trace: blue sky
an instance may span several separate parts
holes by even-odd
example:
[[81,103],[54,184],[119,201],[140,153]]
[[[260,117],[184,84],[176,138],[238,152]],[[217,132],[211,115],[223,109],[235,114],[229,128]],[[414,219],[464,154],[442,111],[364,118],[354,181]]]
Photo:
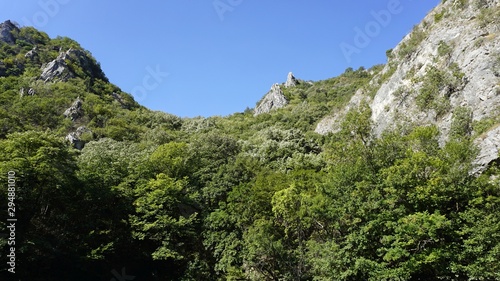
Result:
[[148,1],[88,0],[17,0],[0,2],[0,21],[10,19],[22,25],[31,25],[47,33],[51,36],[67,36],[77,41],[96,57],[111,82],[119,86],[123,91],[134,94],[139,103],[151,109],[164,111],[184,117],[226,115],[242,111],[247,107],[253,108],[274,83],[284,82],[288,72],[292,71],[297,78],[308,80],[321,80],[336,76],[348,68],[369,67],[386,61],[385,51],[395,46],[440,0],[419,1],[405,0],[367,0],[349,1],[305,0],[206,0],[152,0]]

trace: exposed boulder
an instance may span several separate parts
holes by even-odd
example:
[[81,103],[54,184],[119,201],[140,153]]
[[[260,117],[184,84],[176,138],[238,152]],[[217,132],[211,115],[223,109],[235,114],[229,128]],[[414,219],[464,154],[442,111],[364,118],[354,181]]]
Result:
[[75,132],[71,132],[64,138],[68,141],[73,145],[73,147],[79,150],[83,149],[85,142],[82,138],[82,137],[85,133],[92,134],[91,130],[85,127],[86,126],[82,126],[77,128]]
[[60,53],[56,59],[42,66],[42,73],[40,78],[46,82],[57,79],[64,81],[66,81],[79,75],[75,71],[75,67],[81,68],[81,71],[92,78],[108,81],[99,65],[84,51],[76,49],[69,49],[68,51]]
[[32,50],[28,51],[25,55],[25,58],[31,59],[31,60],[38,56],[37,49],[36,45]]
[[285,83],[285,88],[293,87],[300,83],[299,82],[294,76],[292,72],[289,72],[289,73],[287,77],[287,81]]
[[58,78],[65,81],[75,76],[68,68],[68,66],[65,60],[66,58],[66,53],[63,52],[54,60],[48,63],[42,67],[42,73],[40,78],[46,82]]
[[82,102],[80,98],[77,98],[73,104],[67,109],[66,110],[63,114],[65,117],[70,118],[73,122],[82,116],[83,116]]
[[471,173],[476,174],[481,173],[486,170],[489,164],[499,158],[500,146],[500,126],[497,126],[484,134],[474,141],[478,146],[480,150],[479,154],[475,160],[473,164],[477,165]]
[[271,88],[270,92],[268,92],[259,104],[255,109],[254,112],[254,116],[257,116],[264,113],[268,113],[272,110],[281,108],[287,105],[288,101],[284,95],[283,92],[280,87],[279,84],[274,84]]
[[0,42],[4,42],[8,44],[15,44],[16,40],[13,34],[11,33],[14,31],[19,31],[19,29],[9,20],[6,21],[0,24]]

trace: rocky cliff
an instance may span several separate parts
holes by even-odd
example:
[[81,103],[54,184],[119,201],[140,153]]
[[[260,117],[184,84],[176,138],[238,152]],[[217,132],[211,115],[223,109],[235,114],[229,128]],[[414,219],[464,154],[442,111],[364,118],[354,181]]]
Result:
[[[400,123],[409,123],[421,125],[436,124],[441,132],[441,142],[444,143],[448,138],[454,113],[461,108],[472,111],[472,122],[494,124],[499,123],[500,89],[500,15],[499,0],[479,0],[477,1],[444,1],[429,13],[423,21],[392,50],[388,51],[388,62],[382,72],[371,81],[370,86],[378,88],[373,98],[367,95],[365,97],[369,102],[372,111],[373,129],[376,136]],[[498,157],[500,131],[493,126],[482,132],[482,138],[476,140],[482,153],[477,162],[481,167]],[[327,117],[317,124],[316,132],[323,134],[335,131],[338,127],[343,111]],[[362,99],[359,93],[352,98],[348,108],[358,104]],[[493,153],[496,155],[484,155]]]
[[10,21],[8,20],[0,24],[0,41],[9,44],[14,44],[15,42],[15,38],[13,34],[12,33],[13,31],[20,30]]

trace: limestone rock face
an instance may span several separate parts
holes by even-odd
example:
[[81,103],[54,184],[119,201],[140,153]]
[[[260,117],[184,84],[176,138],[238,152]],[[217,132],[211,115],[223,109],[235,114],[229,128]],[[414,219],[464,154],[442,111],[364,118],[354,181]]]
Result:
[[[444,1],[431,11],[420,24],[395,47],[390,54],[388,62],[382,72],[373,78],[371,84],[381,85],[369,105],[372,111],[373,131],[379,137],[384,130],[390,129],[399,124],[436,125],[441,133],[440,143],[443,144],[447,141],[455,109],[462,107],[470,109],[473,114],[473,121],[488,119],[498,120],[500,109],[500,0],[483,0],[480,9],[476,3],[468,1],[461,7],[454,1]],[[498,129],[490,130],[483,139],[476,141],[482,153],[475,163],[483,167],[498,157],[498,149],[500,142]],[[442,72],[446,82],[435,91],[430,98],[434,103],[422,104],[422,90],[425,86],[425,81],[432,69]],[[316,132],[323,134],[335,131],[344,110],[327,117],[318,124]],[[484,11],[491,11],[490,17],[485,20]]]
[[494,161],[500,157],[500,126],[497,127],[482,135],[482,136],[475,140],[475,144],[481,149],[478,156],[474,162],[478,166],[471,172],[474,174],[480,173],[484,171],[490,163]]
[[13,35],[12,36],[12,31],[19,30],[11,21],[8,20],[0,24],[0,41],[9,44],[15,44],[15,40],[16,41]]
[[78,98],[63,114],[65,117],[69,118],[73,121],[77,120],[79,118],[83,115],[82,102],[79,98]]
[[[493,116],[500,104],[500,80],[494,65],[500,54],[500,40],[495,36],[500,30],[500,25],[496,24],[483,25],[477,18],[480,12],[476,5],[470,4],[459,11],[453,5],[453,1],[447,1],[434,9],[417,28],[427,35],[409,56],[392,60],[397,64],[394,73],[381,87],[377,93],[371,105],[373,113],[372,118],[375,123],[375,131],[378,135],[398,121],[403,113],[408,118],[410,122],[424,124],[436,124],[442,133],[445,141],[451,124],[453,109],[457,107],[469,107],[473,112],[473,120],[479,120]],[[465,75],[458,88],[449,92],[445,101],[449,103],[449,110],[440,115],[434,110],[422,110],[418,108],[415,99],[422,86],[422,82],[415,82],[415,79],[424,78],[431,66],[450,73],[453,66]],[[412,37],[418,35],[414,32],[408,36],[393,50],[393,54],[397,54],[411,43]],[[444,18],[437,23],[435,19],[436,13],[455,11],[454,15]],[[492,9],[500,4],[498,0],[486,1],[487,8]],[[396,93],[401,93],[401,89],[411,90],[406,93],[404,100],[398,97]],[[384,71],[390,71],[389,63]],[[448,47],[448,51],[443,51],[444,46]]]
[[294,76],[292,72],[289,72],[288,76],[287,77],[287,81],[286,81],[284,86],[286,87],[284,88],[287,88],[295,86],[299,83],[297,79]]
[[288,101],[284,95],[283,92],[280,87],[279,84],[274,84],[271,88],[271,89],[255,109],[254,112],[254,116],[257,116],[264,113],[268,113],[272,110],[284,107],[288,104]]

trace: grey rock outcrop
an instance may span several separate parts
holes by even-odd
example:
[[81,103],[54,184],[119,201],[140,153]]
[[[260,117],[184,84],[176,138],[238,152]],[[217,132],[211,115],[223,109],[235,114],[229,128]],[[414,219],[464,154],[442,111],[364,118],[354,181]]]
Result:
[[[401,58],[393,75],[381,87],[377,93],[371,106],[373,113],[372,117],[375,123],[375,132],[379,134],[400,118],[400,111],[406,116],[410,116],[410,122],[424,124],[432,123],[438,125],[445,141],[452,119],[452,109],[439,116],[434,110],[422,111],[417,106],[415,100],[422,85],[411,80],[415,77],[420,78],[425,77],[427,71],[431,66],[440,69],[447,69],[454,63],[465,76],[459,89],[450,93],[448,99],[451,109],[462,106],[471,107],[474,113],[474,120],[480,120],[492,116],[500,104],[499,85],[499,78],[494,71],[493,64],[496,56],[500,55],[500,40],[493,38],[488,39],[497,27],[492,26],[482,26],[475,18],[479,12],[472,4],[460,12],[436,23],[434,18],[436,13],[448,12],[455,9],[451,0],[435,8],[424,20],[427,24],[422,23],[417,28],[428,34],[408,58]],[[415,34],[410,34],[392,51],[396,55],[402,48],[407,47],[411,38]],[[412,89],[403,101],[395,96],[399,89]],[[449,46],[449,51],[444,55],[439,46]],[[499,0],[490,1],[491,7],[498,6]],[[389,71],[389,64],[384,71]]]
[[289,72],[289,73],[287,77],[287,81],[285,83],[285,88],[293,87],[300,83],[299,82],[294,76],[292,72]]
[[10,20],[8,20],[0,24],[0,41],[9,44],[15,44],[16,39],[15,38],[12,33],[12,31],[19,30]]
[[282,108],[288,104],[288,101],[284,95],[283,92],[280,87],[279,84],[274,84],[271,88],[270,92],[268,92],[259,104],[255,109],[254,112],[254,116],[257,116],[264,113],[268,113],[272,110]]
[[82,135],[86,133],[92,133],[90,129],[89,129],[84,126],[82,126],[77,128],[75,132],[72,132],[68,134],[65,138],[67,141],[71,143],[73,147],[79,150],[83,149],[84,145],[85,145],[85,141],[81,139]]
[[80,67],[83,71],[85,73],[91,77],[107,81],[107,79],[98,64],[94,60],[90,58],[88,54],[81,50],[74,49],[70,49],[65,52],[60,52],[59,56],[54,60],[42,66],[42,73],[40,78],[46,82],[57,79],[59,79],[63,81],[67,81],[68,79],[76,77],[77,75],[69,64]]
[[482,172],[486,170],[489,164],[499,158],[500,148],[500,126],[497,126],[484,134],[475,140],[475,144],[480,148],[480,151],[474,162],[476,166],[472,172],[473,174],[477,174]]
[[65,117],[70,118],[73,122],[82,116],[83,116],[82,102],[80,98],[77,98],[73,103],[63,114]]
[[75,76],[68,68],[68,66],[65,60],[67,57],[67,53],[60,53],[58,57],[54,60],[48,63],[42,67],[42,73],[40,78],[46,82],[53,80],[57,78],[61,79],[62,81],[66,81]]
[[37,56],[38,56],[36,45],[32,50],[28,51],[25,55],[25,58],[33,59]]
[[[500,29],[498,14],[500,0],[482,0],[483,6],[480,10],[475,3],[466,2],[463,7],[457,6],[456,1],[444,1],[429,13],[421,23],[394,48],[387,64],[381,74],[375,76],[371,83],[381,85],[370,103],[375,134],[379,136],[384,131],[402,123],[422,125],[435,124],[441,132],[441,145],[447,141],[453,118],[453,111],[460,107],[470,108],[473,113],[473,122],[485,119],[497,119],[500,102],[500,41],[498,36]],[[418,105],[418,99],[430,69],[436,69],[455,80],[450,84],[433,93],[432,99],[437,102],[434,106],[424,107]],[[481,153],[475,163],[483,168],[498,157],[498,149],[500,142],[497,129],[488,132],[483,139],[477,141]],[[337,121],[342,119],[341,111],[320,121],[315,131],[323,134],[336,131]],[[486,9],[491,9],[493,16],[487,20],[479,15]]]

